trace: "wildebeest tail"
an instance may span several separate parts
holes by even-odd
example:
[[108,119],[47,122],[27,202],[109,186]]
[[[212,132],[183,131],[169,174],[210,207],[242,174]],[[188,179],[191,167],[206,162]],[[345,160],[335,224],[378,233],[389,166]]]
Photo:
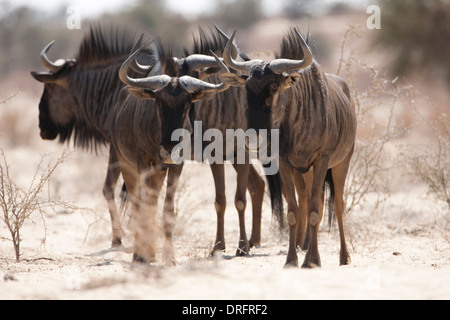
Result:
[[[275,174],[271,175],[265,175],[268,183],[270,195],[272,209],[272,213],[279,223],[281,229],[284,229],[285,223],[283,213],[283,209],[282,186],[282,182],[281,177],[279,171]],[[263,163],[263,167],[269,167],[271,164],[264,165]]]
[[328,186],[329,191],[328,202],[328,219],[329,229],[331,229],[332,224],[335,220],[334,203],[334,199],[335,195],[333,178],[331,169],[328,169],[325,179],[325,182],[323,187],[324,189]]

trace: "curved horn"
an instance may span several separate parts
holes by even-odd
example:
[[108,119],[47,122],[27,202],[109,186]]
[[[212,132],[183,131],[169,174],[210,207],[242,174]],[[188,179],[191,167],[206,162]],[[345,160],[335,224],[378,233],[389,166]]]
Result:
[[164,75],[160,75],[143,78],[139,78],[137,79],[129,77],[127,73],[128,69],[137,55],[144,47],[141,47],[128,57],[126,61],[122,65],[119,72],[119,77],[123,83],[132,86],[146,89],[154,91],[159,90],[165,87],[171,80],[170,76]]
[[232,58],[232,51],[233,43],[236,32],[236,30],[235,29],[231,37],[227,43],[225,49],[224,48],[223,58],[227,66],[233,69],[245,72],[250,72],[253,65],[263,62],[260,60],[254,60],[243,62],[237,61]]
[[298,28],[294,28],[296,33],[299,38],[304,57],[303,60],[280,59],[276,59],[270,62],[269,66],[272,71],[278,74],[280,74],[284,72],[300,70],[306,68],[313,63],[313,57],[308,45],[307,45],[305,41],[297,29]]
[[207,55],[198,54],[194,54],[185,58],[186,63],[188,64],[191,69],[195,70],[199,70],[205,68],[217,67],[218,66],[217,62],[215,58]]
[[220,58],[211,50],[210,51],[211,55],[213,56],[219,66],[220,66],[222,74],[223,73],[230,73],[230,70],[228,68]]
[[212,91],[221,92],[226,90],[230,87],[229,85],[224,83],[218,84],[214,84],[210,83],[188,76],[183,76],[179,78],[180,85],[181,84],[182,85],[184,89],[190,93],[193,93],[203,91]]
[[[214,26],[215,28],[220,35],[227,41],[231,40],[229,39],[231,38],[218,27],[215,24]],[[239,51],[235,44],[233,43],[232,51],[232,55],[233,59],[236,59],[238,57]]]
[[[137,59],[133,59],[131,64],[130,66],[132,70],[139,73],[148,75],[151,69],[151,66],[142,65],[137,62]],[[144,37],[144,33],[143,32],[137,41],[134,45],[130,53],[131,55],[134,51],[135,52],[136,47],[140,46],[143,38]]]
[[41,61],[44,66],[51,71],[55,73],[59,71],[63,68],[67,61],[63,59],[59,59],[55,62],[50,61],[50,60],[47,56],[48,51],[52,46],[55,42],[55,40],[54,40],[48,44],[40,53]]

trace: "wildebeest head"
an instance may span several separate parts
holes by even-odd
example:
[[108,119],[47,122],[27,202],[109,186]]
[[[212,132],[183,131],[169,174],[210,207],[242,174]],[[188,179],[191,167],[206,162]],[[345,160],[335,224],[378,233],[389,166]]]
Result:
[[272,112],[277,103],[280,93],[297,83],[300,77],[299,72],[303,69],[307,68],[313,61],[313,57],[309,48],[305,41],[295,27],[296,41],[300,41],[301,50],[303,51],[303,59],[299,60],[279,58],[268,62],[257,60],[253,60],[242,62],[234,60],[231,54],[236,30],[232,35],[225,48],[223,56],[225,62],[228,67],[243,72],[243,76],[231,73],[220,75],[221,80],[231,85],[238,86],[245,86],[247,92],[248,110],[248,128],[257,129],[272,129]]
[[[226,90],[231,86],[223,83],[217,84],[213,84],[190,76],[172,77],[166,74],[155,75],[144,78],[131,78],[127,73],[139,51],[139,49],[125,61],[120,70],[119,75],[120,79],[127,85],[126,90],[135,97],[155,100],[155,102],[161,122],[161,137],[160,156],[163,161],[167,163],[172,163],[170,153],[173,148],[178,142],[171,139],[174,130],[179,129],[187,129],[191,132],[191,127],[189,119],[189,111],[193,102],[212,99],[218,93]],[[201,55],[194,55],[186,58],[193,69],[199,69],[209,66],[213,66],[217,67],[217,57],[213,57]],[[229,72],[229,70],[224,70],[224,72]]]
[[39,106],[39,122],[40,134],[43,139],[50,140],[54,140],[59,134],[61,140],[65,140],[70,133],[73,119],[73,112],[76,102],[73,95],[69,92],[67,80],[72,68],[76,65],[76,60],[72,59],[64,60],[63,58],[53,62],[47,57],[47,52],[54,43],[54,40],[41,51],[40,55],[42,63],[49,71],[47,72],[31,72],[31,75],[38,81],[44,83],[44,89]]

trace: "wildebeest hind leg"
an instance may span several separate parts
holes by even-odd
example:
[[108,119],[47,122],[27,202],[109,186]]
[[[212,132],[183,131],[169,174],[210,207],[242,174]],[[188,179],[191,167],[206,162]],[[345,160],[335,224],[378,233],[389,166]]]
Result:
[[261,243],[261,227],[262,207],[265,187],[265,183],[252,164],[250,168],[247,187],[250,193],[252,205],[252,231],[249,243],[250,248],[254,246],[259,247]]
[[122,244],[121,240],[124,233],[121,227],[119,214],[116,205],[114,196],[114,192],[116,184],[120,174],[120,169],[116,152],[113,146],[111,144],[110,149],[108,167],[107,174],[105,180],[103,190],[103,194],[107,202],[110,214],[111,219],[112,231],[112,247],[118,247]]
[[338,165],[332,169],[332,174],[335,193],[335,197],[334,201],[336,216],[338,223],[340,239],[340,265],[347,265],[351,263],[351,261],[346,244],[343,217],[345,212],[344,189],[346,178],[348,172],[350,160],[353,152],[353,149],[345,160]]

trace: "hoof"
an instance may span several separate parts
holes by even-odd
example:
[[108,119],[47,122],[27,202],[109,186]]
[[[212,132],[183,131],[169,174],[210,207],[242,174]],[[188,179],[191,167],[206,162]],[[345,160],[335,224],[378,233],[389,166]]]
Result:
[[117,248],[122,246],[121,238],[116,238],[112,240],[112,242],[111,247],[113,248]]
[[320,268],[321,266],[320,262],[316,263],[310,262],[305,261],[302,265],[302,266],[303,269],[307,269]]
[[135,253],[133,255],[132,261],[133,263],[142,264],[148,264],[153,263],[157,261],[155,257],[145,258]]
[[254,247],[256,248],[260,248],[261,246],[260,241],[254,241],[250,240],[249,243],[250,248]]
[[236,256],[240,257],[239,256],[243,257],[241,256],[245,256],[249,255],[249,249],[247,248],[248,249],[242,248],[243,249],[239,248],[236,251]]
[[298,260],[289,260],[288,262],[287,260],[283,268],[286,269],[293,269],[298,268]]
[[177,264],[175,259],[173,258],[174,259],[169,259],[165,260],[165,266],[168,267],[175,267]]
[[302,263],[302,269],[310,269],[319,268],[322,266],[318,265],[311,263],[307,263],[309,264],[304,263],[303,265]]
[[340,260],[340,266],[346,265],[350,265],[351,263],[351,261],[350,256],[345,256],[347,257],[341,257]]
[[172,252],[174,251],[164,251],[163,256],[163,260],[166,267],[172,267],[177,265],[174,253]]
[[213,249],[214,250],[212,250],[210,255],[213,257],[214,256],[216,252],[221,252],[221,253],[225,252],[225,244],[221,242],[217,242]]
[[[238,248],[236,251],[236,256],[245,256],[249,254],[250,250],[250,248],[248,240],[244,239],[246,240],[241,240],[240,239]],[[243,243],[242,245],[240,244]]]

